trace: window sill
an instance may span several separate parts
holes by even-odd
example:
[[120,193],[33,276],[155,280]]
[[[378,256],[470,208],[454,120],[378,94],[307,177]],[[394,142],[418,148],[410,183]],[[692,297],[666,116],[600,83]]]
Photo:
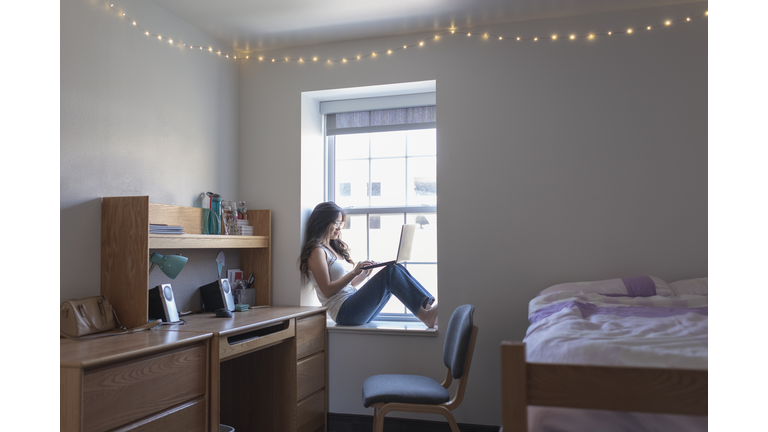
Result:
[[336,324],[333,320],[327,318],[327,328],[329,332],[338,333],[370,334],[383,335],[416,336],[427,336],[436,337],[438,333],[438,327],[430,329],[420,322],[384,321],[374,321],[367,324],[356,326],[345,326]]

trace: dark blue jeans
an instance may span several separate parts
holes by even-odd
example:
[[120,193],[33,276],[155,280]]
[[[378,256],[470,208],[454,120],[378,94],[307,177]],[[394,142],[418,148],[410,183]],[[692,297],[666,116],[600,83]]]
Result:
[[346,299],[340,308],[337,316],[336,323],[342,325],[360,325],[370,322],[379,314],[393,294],[416,316],[421,307],[425,307],[434,302],[434,298],[401,264],[393,264],[385,267],[364,284],[356,293]]

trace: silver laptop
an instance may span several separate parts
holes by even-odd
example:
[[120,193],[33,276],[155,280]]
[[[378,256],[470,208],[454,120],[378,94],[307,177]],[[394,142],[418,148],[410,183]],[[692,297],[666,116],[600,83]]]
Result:
[[361,267],[361,269],[365,270],[373,268],[381,267],[410,260],[411,253],[416,225],[414,224],[405,224],[402,226],[397,256],[396,260],[378,263],[374,265]]

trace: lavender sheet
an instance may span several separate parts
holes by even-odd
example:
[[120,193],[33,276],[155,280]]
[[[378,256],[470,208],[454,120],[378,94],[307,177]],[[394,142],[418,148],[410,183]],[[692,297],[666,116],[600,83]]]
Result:
[[[579,291],[566,286],[561,290],[547,289],[529,303],[529,318],[530,324],[525,339],[528,362],[628,366],[665,367],[699,369],[707,369],[708,349],[708,297],[704,295],[685,295],[675,296],[647,295],[649,287],[638,286],[633,297],[633,288],[627,287],[625,294],[613,292],[607,294]],[[618,412],[541,407],[529,407],[529,432],[618,430],[625,431],[707,431],[707,417]],[[648,281],[634,280],[643,284]]]

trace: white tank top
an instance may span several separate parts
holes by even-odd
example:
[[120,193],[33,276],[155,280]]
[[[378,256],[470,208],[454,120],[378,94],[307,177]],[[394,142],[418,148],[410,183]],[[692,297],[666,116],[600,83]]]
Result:
[[[328,308],[327,313],[335,322],[339,310],[342,304],[346,299],[357,291],[350,283],[338,292],[330,297],[325,297],[320,290],[312,272],[308,271],[310,280],[313,285],[318,299],[323,306]],[[342,277],[354,269],[353,265],[341,259],[337,259],[336,255],[333,252],[322,248],[325,253],[329,271],[330,280],[334,281]]]

